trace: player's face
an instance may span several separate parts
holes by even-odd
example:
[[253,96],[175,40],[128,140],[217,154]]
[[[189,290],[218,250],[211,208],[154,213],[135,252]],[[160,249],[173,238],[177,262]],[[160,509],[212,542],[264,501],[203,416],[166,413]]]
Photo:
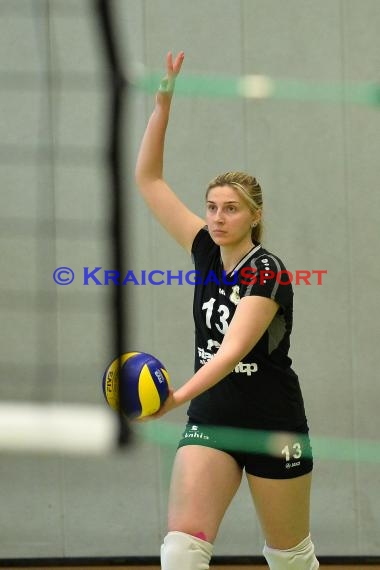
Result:
[[217,245],[224,246],[232,246],[241,244],[242,242],[251,240],[251,225],[254,219],[254,215],[236,190],[228,186],[218,186],[210,190],[207,197],[206,210],[206,219],[210,234],[213,240]]

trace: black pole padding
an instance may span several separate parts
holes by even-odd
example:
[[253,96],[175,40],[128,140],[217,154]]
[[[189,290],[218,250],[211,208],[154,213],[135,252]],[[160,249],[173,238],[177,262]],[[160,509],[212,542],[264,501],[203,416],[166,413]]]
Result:
[[[128,220],[123,216],[126,211],[123,204],[127,202],[127,190],[123,166],[126,162],[126,151],[123,137],[125,128],[124,120],[128,101],[129,85],[120,52],[120,47],[117,40],[118,36],[115,24],[115,13],[113,0],[94,0],[94,7],[97,21],[99,25],[102,44],[102,50],[104,54],[107,83],[109,87],[109,97],[108,122],[109,128],[106,155],[110,186],[109,190],[111,209],[111,238],[113,258],[113,267],[121,278],[125,273],[124,268],[128,266],[128,252],[125,245],[131,241],[125,239],[129,226]],[[121,355],[126,352],[129,345],[127,323],[131,321],[128,318],[128,305],[123,285],[114,285],[113,295],[114,331],[114,343],[116,354],[119,359],[119,371],[121,367]],[[126,417],[119,410],[119,424],[118,447],[128,446],[132,438],[132,429]],[[119,401],[121,401],[123,388],[120,381],[119,386]]]

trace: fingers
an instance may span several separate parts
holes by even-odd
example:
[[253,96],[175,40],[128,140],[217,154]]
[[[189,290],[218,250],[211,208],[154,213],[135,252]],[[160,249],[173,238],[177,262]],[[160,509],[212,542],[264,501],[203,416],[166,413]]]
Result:
[[167,57],[167,73],[169,77],[178,75],[181,69],[184,59],[184,52],[182,51],[178,53],[173,63],[173,57],[172,52],[168,52]]
[[167,75],[170,77],[172,75],[173,71],[173,59],[172,52],[168,52],[167,57],[167,63],[166,68],[167,66]]
[[[166,75],[161,81],[160,85],[158,89],[158,94],[156,100],[157,104],[168,100],[165,96],[169,94],[171,96],[174,90],[175,80],[181,69],[184,59],[184,51],[179,52],[173,63],[173,57],[172,52],[168,51],[166,59]],[[164,98],[160,97],[163,93]]]
[[175,60],[173,68],[176,75],[178,75],[181,69],[184,59],[184,53],[182,50],[177,56]]

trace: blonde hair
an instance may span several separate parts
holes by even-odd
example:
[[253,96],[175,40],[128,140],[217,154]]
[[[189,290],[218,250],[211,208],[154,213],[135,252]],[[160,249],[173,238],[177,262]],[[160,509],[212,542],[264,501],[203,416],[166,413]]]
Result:
[[[207,188],[206,199],[207,199],[209,191],[213,188],[220,186],[228,186],[236,190],[244,200],[251,211],[255,214],[259,211],[261,215],[263,204],[261,187],[256,178],[246,173],[230,171],[226,173],[219,175],[210,181]],[[251,238],[254,243],[261,243],[263,231],[262,217],[260,214],[260,218],[256,226],[252,228],[251,234]]]

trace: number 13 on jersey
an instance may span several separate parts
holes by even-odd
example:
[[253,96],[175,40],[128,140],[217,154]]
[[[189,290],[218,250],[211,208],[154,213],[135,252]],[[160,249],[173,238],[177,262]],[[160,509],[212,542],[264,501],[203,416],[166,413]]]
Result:
[[[215,323],[216,328],[220,333],[224,335],[227,331],[228,327],[228,319],[230,315],[230,311],[226,305],[220,304],[217,311],[220,315],[219,318],[219,322]],[[211,330],[211,319],[214,308],[215,298],[210,298],[210,301],[204,302],[202,306],[202,310],[206,310],[206,326]]]

